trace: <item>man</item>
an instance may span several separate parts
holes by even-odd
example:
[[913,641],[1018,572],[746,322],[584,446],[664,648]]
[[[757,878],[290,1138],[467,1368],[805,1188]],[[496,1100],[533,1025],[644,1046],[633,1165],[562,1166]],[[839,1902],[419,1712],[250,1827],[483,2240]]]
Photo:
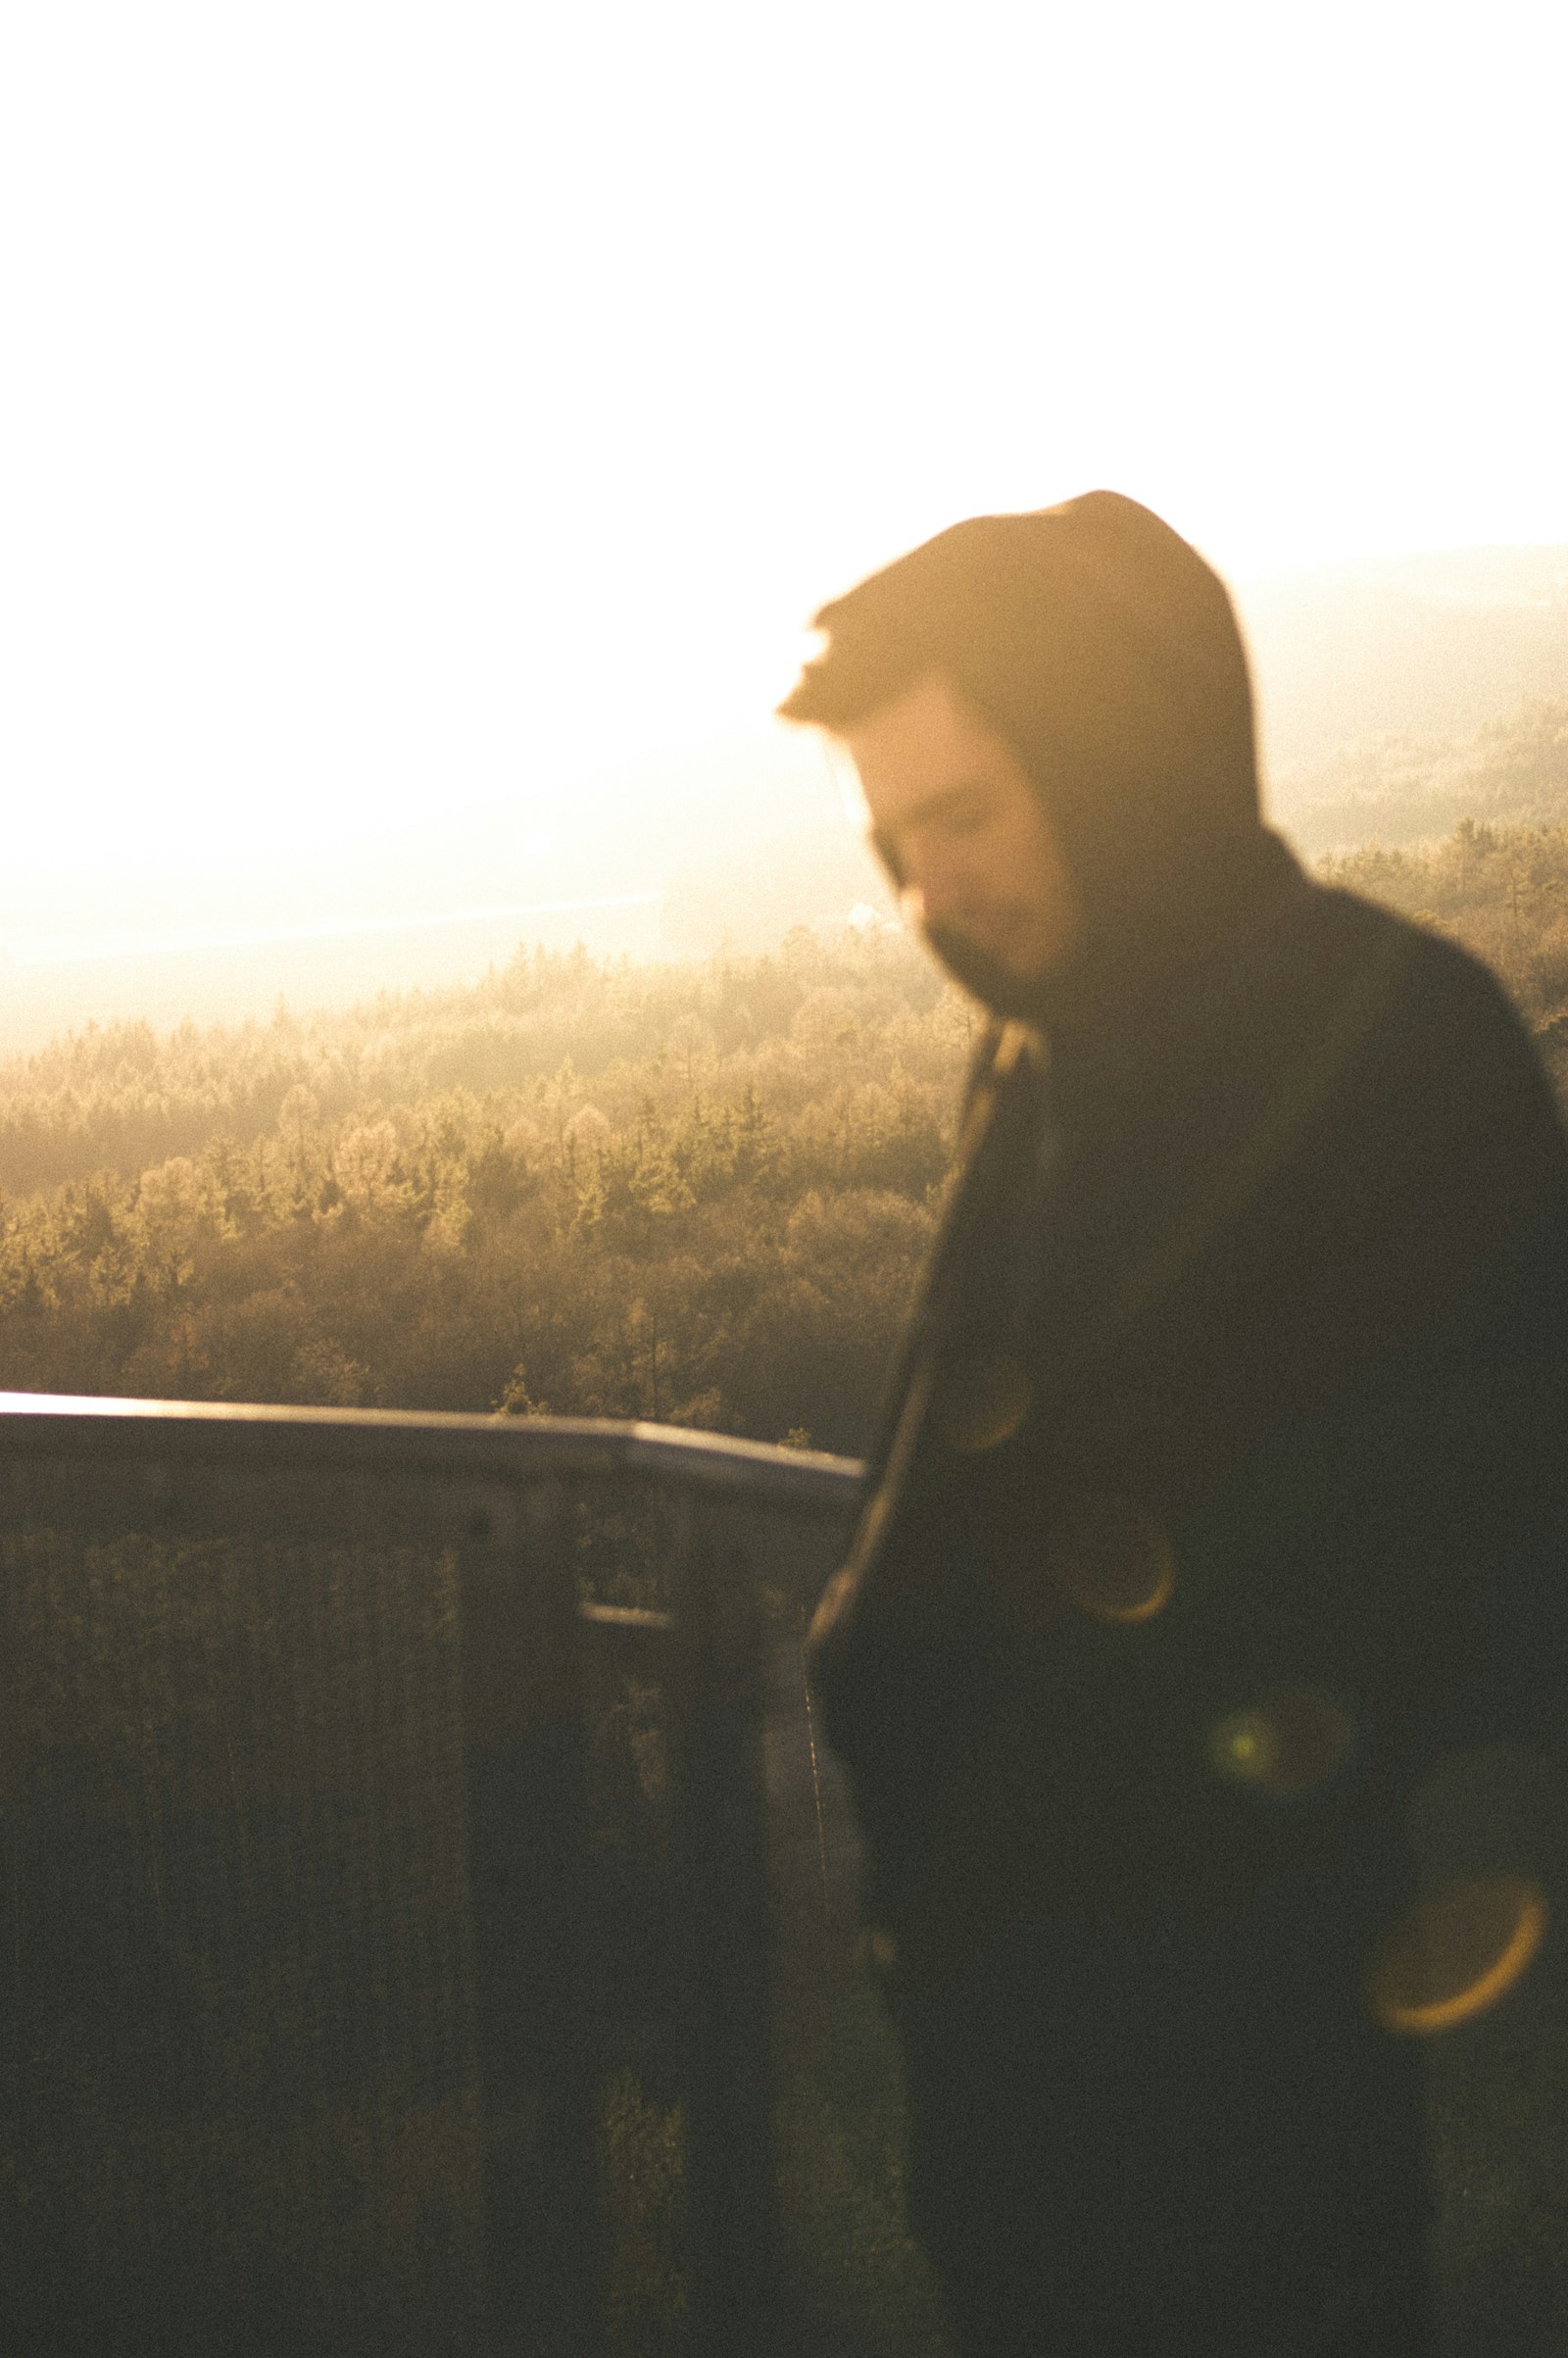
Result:
[[[995,1014],[972,1076],[956,1191],[895,1380],[857,1538],[813,1623],[813,1676],[868,1842],[867,1911],[907,2070],[911,2210],[965,2351],[1122,2358],[1411,2358],[1438,2345],[1427,2102],[1432,2056],[1485,2057],[1550,1984],[1550,1842],[1531,1813],[1555,1735],[1567,1409],[1568,1150],[1532,1046],[1491,976],[1458,950],[1305,874],[1259,815],[1248,669],[1226,592],[1198,555],[1146,509],[1102,491],[1047,511],[959,523],[819,613],[826,643],[782,710],[842,739],[857,763],[878,850],[937,956]],[[1555,2351],[1568,2333],[1540,2276],[1524,2307]],[[1495,2186],[1449,2189],[1483,2240]]]

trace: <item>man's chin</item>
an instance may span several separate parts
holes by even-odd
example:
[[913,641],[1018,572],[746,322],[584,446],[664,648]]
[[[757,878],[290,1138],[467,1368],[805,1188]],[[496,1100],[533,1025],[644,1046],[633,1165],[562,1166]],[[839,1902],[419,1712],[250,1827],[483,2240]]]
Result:
[[958,984],[1003,1018],[1036,1021],[1041,1015],[1044,987],[1040,978],[1024,976],[958,931],[935,924],[925,928],[925,939],[933,954]]

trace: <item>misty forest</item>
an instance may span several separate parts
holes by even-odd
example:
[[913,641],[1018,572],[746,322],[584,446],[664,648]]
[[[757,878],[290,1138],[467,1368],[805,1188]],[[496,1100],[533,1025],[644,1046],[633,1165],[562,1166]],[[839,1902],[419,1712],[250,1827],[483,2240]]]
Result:
[[[66,1393],[653,1419],[837,1450],[860,1449],[945,1185],[960,1073],[978,1020],[909,939],[865,911],[865,924],[830,937],[798,927],[776,952],[653,965],[527,947],[474,984],[382,996],[347,1010],[213,1026],[86,1025],[0,1072],[0,1386]],[[1559,1084],[1568,1092],[1568,825],[1466,816],[1445,837],[1318,855],[1317,874],[1396,907],[1483,955],[1510,988]],[[1564,708],[1540,707],[1520,737],[1545,810],[1564,743]],[[1362,805],[1386,819],[1396,804],[1386,777],[1361,783]],[[1444,777],[1427,789],[1437,808],[1458,788]]]

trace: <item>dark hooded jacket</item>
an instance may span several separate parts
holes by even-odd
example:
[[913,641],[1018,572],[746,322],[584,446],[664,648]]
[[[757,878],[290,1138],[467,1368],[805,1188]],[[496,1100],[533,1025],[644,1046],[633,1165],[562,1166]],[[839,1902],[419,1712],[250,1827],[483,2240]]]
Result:
[[[977,519],[916,552],[820,618],[834,636],[928,625],[930,652],[1021,755],[1060,836],[1085,909],[1087,954],[989,1034],[973,1076],[956,1190],[895,1381],[853,1550],[817,1609],[811,1673],[868,1837],[868,1888],[910,2066],[916,2216],[962,2307],[965,2284],[987,2319],[975,2347],[1027,2346],[1006,2300],[1065,2300],[1092,2346],[1180,2351],[1229,2348],[1202,2287],[1223,2283],[1239,2347],[1412,2350],[1432,2220],[1421,2043],[1377,1980],[1399,1928],[1438,1891],[1546,1891],[1555,1871],[1527,1792],[1554,1746],[1563,1672],[1564,1441],[1568,1436],[1568,1152],[1538,1057],[1495,981],[1461,951],[1304,873],[1259,819],[1246,663],[1223,588],[1185,543],[1134,504],[1102,493],[1040,516]],[[1000,1989],[1014,1990],[988,2049],[978,2027]]]

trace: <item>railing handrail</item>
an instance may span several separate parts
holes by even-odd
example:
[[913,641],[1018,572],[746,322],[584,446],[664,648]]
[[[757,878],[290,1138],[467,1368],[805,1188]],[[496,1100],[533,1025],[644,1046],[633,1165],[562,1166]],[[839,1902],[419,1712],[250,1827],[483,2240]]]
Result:
[[220,1461],[262,1468],[328,1461],[368,1473],[378,1466],[404,1474],[460,1470],[475,1478],[535,1481],[554,1475],[582,1478],[651,1477],[720,1495],[741,1493],[805,1513],[844,1518],[853,1507],[864,1476],[858,1460],[642,1421],[201,1402],[0,1392],[0,1461],[48,1454],[77,1460],[86,1472],[95,1463],[175,1459],[206,1466]]

